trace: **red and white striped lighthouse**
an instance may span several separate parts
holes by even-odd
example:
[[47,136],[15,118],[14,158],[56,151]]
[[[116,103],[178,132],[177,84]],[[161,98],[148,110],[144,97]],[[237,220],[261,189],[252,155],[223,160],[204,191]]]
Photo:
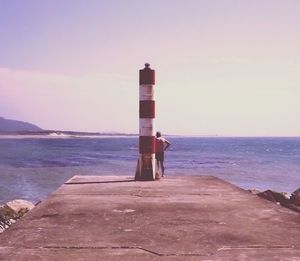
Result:
[[155,106],[154,92],[155,76],[155,71],[150,68],[150,64],[146,63],[145,68],[139,71],[139,125],[139,157],[135,177],[136,180],[155,180],[155,170],[156,166],[155,157]]

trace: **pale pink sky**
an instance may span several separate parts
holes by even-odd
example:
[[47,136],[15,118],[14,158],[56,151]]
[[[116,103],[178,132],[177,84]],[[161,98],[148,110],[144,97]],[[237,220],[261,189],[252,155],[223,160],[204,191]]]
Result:
[[300,50],[300,1],[296,0],[227,0],[147,1],[45,0],[37,1],[0,0],[0,116],[32,122],[46,129],[57,129],[87,131],[110,131],[138,133],[138,71],[146,61],[156,70],[157,76],[156,92],[157,126],[163,133],[203,135],[258,136],[300,136]]

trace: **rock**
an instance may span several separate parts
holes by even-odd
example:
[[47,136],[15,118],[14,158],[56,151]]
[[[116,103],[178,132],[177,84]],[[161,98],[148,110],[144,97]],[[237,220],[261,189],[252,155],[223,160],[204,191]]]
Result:
[[291,194],[286,192],[281,192],[281,193],[285,198],[289,200],[291,196]]
[[262,192],[256,189],[248,189],[248,192],[253,193],[251,194],[258,195],[256,194],[260,193]]
[[279,193],[271,190],[267,190],[263,192],[256,194],[260,197],[276,203],[288,208],[299,213],[300,213],[300,188],[299,188],[290,195],[291,194],[285,193]]
[[290,203],[297,206],[300,206],[300,188],[299,188],[296,190],[291,194]]
[[300,206],[298,206],[294,204],[288,204],[284,207],[286,207],[290,209],[299,213],[300,213]]
[[12,211],[8,209],[3,206],[1,206],[0,209],[0,233],[2,233],[5,229],[9,227],[10,223],[10,218],[13,213]]
[[271,190],[266,190],[266,191],[259,193],[256,195],[260,197],[276,203],[278,202],[282,205],[284,206],[288,204],[289,203],[289,199],[288,196],[283,193],[276,192]]
[[3,206],[0,206],[0,233],[2,232],[12,224],[15,223],[16,220],[20,218],[26,213],[34,207],[34,204],[30,202],[25,200],[17,199],[18,200],[13,200],[7,203]]
[[15,199],[17,200],[13,200],[6,203],[4,207],[5,207],[14,212],[17,217],[19,217],[23,216],[23,215],[34,207],[34,204],[28,201],[20,199]]

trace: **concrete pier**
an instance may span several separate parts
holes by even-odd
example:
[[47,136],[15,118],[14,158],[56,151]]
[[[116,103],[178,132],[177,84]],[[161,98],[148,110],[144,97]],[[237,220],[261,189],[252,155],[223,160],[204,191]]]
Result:
[[0,235],[0,260],[139,260],[300,260],[300,214],[260,198],[217,178],[208,176],[168,177],[159,181],[147,182],[136,182],[131,177],[118,176],[74,176],[48,198],[37,206],[22,219]]

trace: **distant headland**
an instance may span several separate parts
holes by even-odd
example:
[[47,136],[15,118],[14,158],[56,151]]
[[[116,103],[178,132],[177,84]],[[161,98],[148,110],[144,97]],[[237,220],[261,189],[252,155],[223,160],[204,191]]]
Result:
[[31,123],[26,122],[22,121],[7,119],[0,117],[0,136],[28,136],[37,137],[41,136],[48,137],[77,137],[100,136],[137,136],[137,134],[133,134],[113,132],[86,132],[74,131],[52,130],[45,130]]
[[15,120],[7,119],[0,117],[0,132],[7,132],[5,133],[12,132],[31,132],[42,131],[42,128],[39,127],[33,124],[27,122]]

